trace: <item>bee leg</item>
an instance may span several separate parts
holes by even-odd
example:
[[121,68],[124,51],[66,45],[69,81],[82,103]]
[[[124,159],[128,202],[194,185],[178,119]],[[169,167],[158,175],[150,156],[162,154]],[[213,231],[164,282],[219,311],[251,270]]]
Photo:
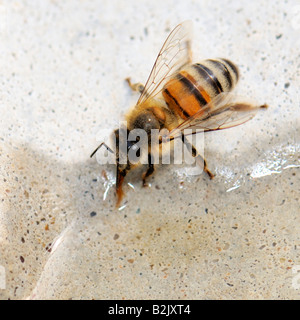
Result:
[[142,93],[144,90],[144,85],[140,83],[135,83],[133,84],[130,79],[129,77],[125,79],[127,82],[130,88],[134,91],[136,91]]
[[144,173],[142,178],[143,182],[143,187],[147,187],[149,185],[146,182],[146,178],[150,176],[152,173],[153,175],[154,169],[154,164],[152,162],[152,156],[150,152],[148,155],[148,168],[146,172]]
[[197,158],[202,160],[199,160],[202,162],[204,166],[203,169],[208,175],[210,179],[212,179],[216,176],[207,168],[207,163],[205,159],[199,154],[198,153]]
[[128,163],[126,167],[123,169],[121,169],[119,163],[117,163],[116,183],[116,190],[117,200],[116,207],[119,207],[124,195],[124,193],[123,188],[122,188],[125,176],[126,176],[130,169],[130,163]]
[[196,159],[196,163],[201,167],[203,166],[203,171],[205,171],[208,175],[210,179],[213,179],[215,175],[208,169],[206,160],[200,155],[195,147],[187,140],[183,134],[182,135],[182,141],[186,146],[189,152],[191,152],[192,156]]

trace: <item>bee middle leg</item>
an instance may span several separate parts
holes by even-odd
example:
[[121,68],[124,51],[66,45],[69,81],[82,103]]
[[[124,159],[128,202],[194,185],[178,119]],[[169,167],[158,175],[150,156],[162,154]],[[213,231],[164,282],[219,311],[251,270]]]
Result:
[[207,173],[210,179],[213,179],[215,175],[208,169],[206,160],[199,154],[197,150],[186,138],[182,133],[182,141],[186,146],[189,152],[191,152],[192,156],[196,159],[196,163],[198,164],[202,167],[203,165],[203,170]]
[[153,174],[154,170],[154,164],[151,162],[153,162],[152,160],[152,156],[150,152],[148,155],[148,168],[146,172],[144,173],[142,178],[143,182],[143,187],[147,187],[149,185],[146,182],[146,178],[147,178],[151,175]]
[[140,83],[135,83],[133,84],[130,79],[129,77],[125,79],[127,82],[130,88],[134,91],[136,91],[142,93],[144,90],[144,85]]

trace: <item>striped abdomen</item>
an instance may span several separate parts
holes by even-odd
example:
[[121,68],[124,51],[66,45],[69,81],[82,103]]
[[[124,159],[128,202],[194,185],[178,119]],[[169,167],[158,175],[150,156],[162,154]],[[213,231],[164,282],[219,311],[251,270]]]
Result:
[[228,92],[232,90],[236,84],[239,76],[237,67],[231,62],[225,59],[209,59],[198,63],[188,66],[182,70],[173,78],[167,82],[163,89],[163,96],[170,109],[177,115],[184,119],[186,119],[193,115],[220,93],[223,92]]

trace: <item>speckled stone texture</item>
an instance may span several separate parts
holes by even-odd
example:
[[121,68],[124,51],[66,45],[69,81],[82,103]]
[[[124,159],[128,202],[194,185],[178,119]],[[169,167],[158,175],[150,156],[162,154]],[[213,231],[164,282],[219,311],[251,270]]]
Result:
[[[300,204],[299,160],[300,154],[300,98],[299,85],[300,9],[298,1],[132,1],[17,1],[0,1],[0,191],[0,298],[6,299],[300,299]],[[129,176],[124,187],[126,195],[120,210],[116,210],[114,189],[115,165],[101,165],[88,157],[101,140],[101,129],[115,129],[129,107],[137,101],[138,95],[130,91],[124,79],[129,76],[135,81],[145,82],[161,45],[172,28],[185,19],[194,21],[193,52],[195,62],[205,58],[228,57],[240,67],[241,77],[237,90],[238,94],[270,105],[244,126],[205,135],[205,156],[216,177],[211,181],[205,175],[191,176],[184,165],[159,166],[148,187],[142,189],[139,170]]]

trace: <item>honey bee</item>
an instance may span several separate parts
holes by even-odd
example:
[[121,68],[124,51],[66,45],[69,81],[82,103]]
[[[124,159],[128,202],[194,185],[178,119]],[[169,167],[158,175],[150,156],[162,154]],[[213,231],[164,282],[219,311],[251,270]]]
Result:
[[[116,181],[117,207],[119,206],[124,194],[122,187],[124,179],[128,172],[138,165],[130,162],[128,158],[128,151],[136,146],[138,140],[134,141],[126,139],[126,150],[120,151],[120,134],[127,136],[134,129],[142,129],[146,131],[148,138],[147,156],[148,160],[148,167],[142,178],[144,187],[148,177],[153,174],[154,170],[153,158],[151,152],[151,132],[155,129],[167,129],[168,134],[159,140],[157,147],[161,150],[164,143],[180,138],[194,157],[203,163],[203,169],[211,179],[215,176],[208,168],[206,162],[191,143],[185,138],[184,129],[192,129],[192,134],[197,134],[196,128],[206,132],[220,130],[237,126],[253,118],[258,109],[268,107],[265,105],[255,106],[247,102],[239,101],[231,92],[239,80],[239,71],[236,65],[227,59],[221,58],[204,60],[198,63],[192,63],[191,46],[191,35],[192,25],[191,21],[186,21],[174,27],[161,48],[145,86],[141,84],[132,84],[129,78],[126,79],[132,89],[141,93],[136,105],[129,112],[126,117],[127,127],[118,129],[114,131],[116,146],[115,154],[116,158]],[[120,164],[120,157],[122,152],[127,155],[127,162]],[[91,158],[101,146],[106,144],[102,143],[91,155]],[[113,151],[106,146],[108,150]]]

